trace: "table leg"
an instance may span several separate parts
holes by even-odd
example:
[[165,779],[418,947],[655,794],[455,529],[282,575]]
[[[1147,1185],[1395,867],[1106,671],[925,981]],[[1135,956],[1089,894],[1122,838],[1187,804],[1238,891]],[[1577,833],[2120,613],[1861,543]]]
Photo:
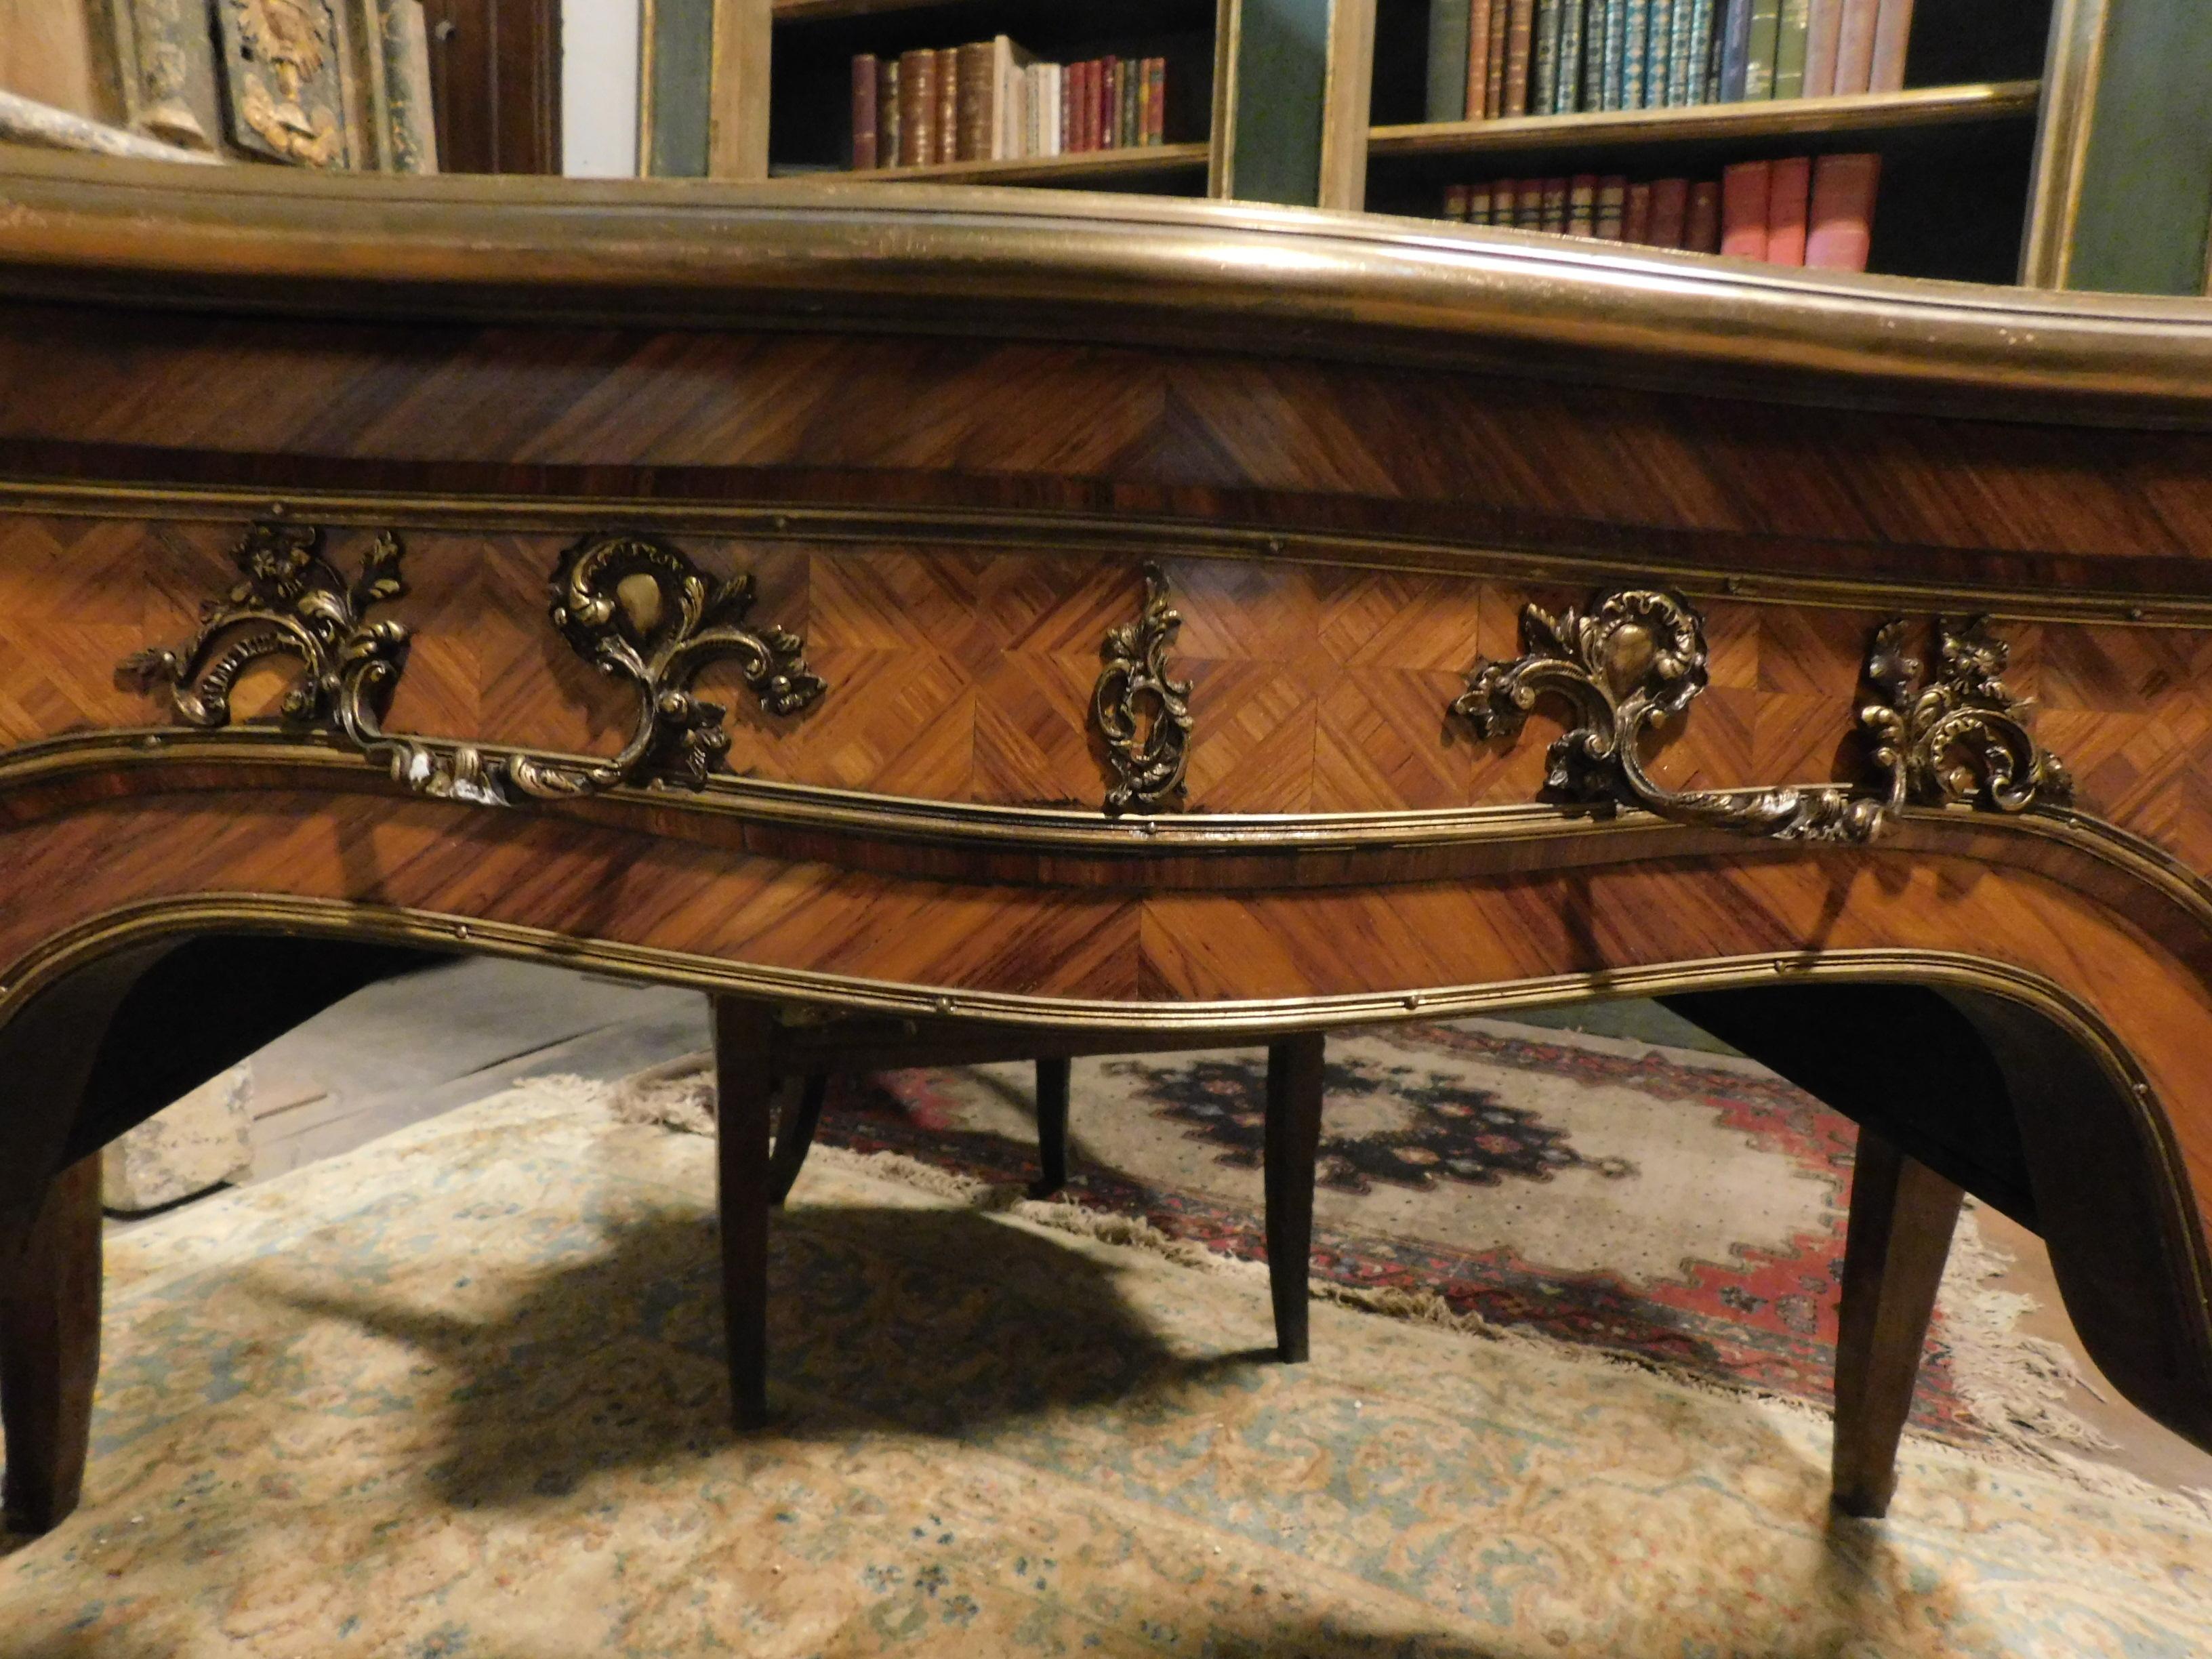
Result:
[[1845,1514],[1871,1518],[1885,1516],[1896,1485],[1895,1457],[1911,1402],[1932,1311],[1963,1197],[1960,1189],[1863,1127],[1859,1133],[1849,1218],[1835,1371],[1836,1413],[1832,1471],[1832,1502]]
[[766,1421],[768,1224],[770,1206],[774,1018],[768,1005],[741,999],[719,996],[713,1000],[717,1100],[717,1184],[726,1352],[734,1425],[741,1430],[761,1427]]
[[801,1171],[815,1139],[830,1080],[827,1073],[813,1073],[803,1078],[799,1093],[789,1110],[783,1114],[776,1131],[771,1159],[770,1201],[775,1206],[782,1206]]
[[1322,1116],[1324,1035],[1300,1032],[1269,1045],[1264,1139],[1264,1182],[1268,1267],[1279,1358],[1285,1363],[1302,1363],[1309,1358],[1309,1275],[1316,1158]]
[[1065,1056],[1041,1058],[1036,1061],[1036,1097],[1040,1176],[1030,1190],[1032,1198],[1046,1198],[1063,1189],[1068,1180],[1067,1130],[1072,1068],[1072,1060]]
[[44,1533],[61,1522],[78,1504],[88,1448],[91,1408],[98,1370],[101,1295],[100,1158],[96,1153],[62,1170],[49,1183],[40,1209],[11,1260],[0,1266],[0,1422],[5,1445],[4,1510],[8,1527],[19,1532]]

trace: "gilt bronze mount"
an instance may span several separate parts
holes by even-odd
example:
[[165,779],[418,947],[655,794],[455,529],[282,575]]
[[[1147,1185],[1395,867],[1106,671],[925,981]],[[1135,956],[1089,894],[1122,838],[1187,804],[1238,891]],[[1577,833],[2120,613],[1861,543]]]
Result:
[[1190,683],[1172,678],[1165,658],[1181,626],[1181,616],[1168,602],[1165,577],[1158,563],[1144,566],[1145,603],[1136,622],[1109,629],[1102,646],[1103,668],[1093,695],[1094,718],[1103,739],[1113,780],[1103,805],[1108,816],[1159,810],[1182,801],[1193,722],[1188,705]]
[[1897,618],[1877,629],[1863,673],[1872,693],[1857,714],[1875,775],[1867,782],[1699,791],[1671,790],[1650,777],[1642,754],[1644,740],[1684,716],[1710,679],[1703,619],[1685,598],[1668,590],[1637,587],[1601,594],[1589,608],[1554,617],[1531,604],[1522,612],[1522,655],[1506,664],[1479,660],[1449,711],[1484,738],[1515,738],[1540,698],[1550,693],[1569,702],[1577,718],[1549,749],[1546,787],[1569,803],[1637,806],[1677,823],[1766,839],[1866,842],[1880,833],[1893,813],[1908,805],[1977,805],[2007,812],[2070,802],[2072,783],[2062,762],[2035,744],[2025,724],[2029,705],[2014,698],[2000,678],[2010,650],[1983,619],[1936,621],[1936,672],[1923,684],[1923,664],[1904,650],[1908,623]]
[[325,728],[342,743],[389,765],[394,778],[417,793],[483,805],[509,805],[520,798],[563,799],[655,783],[701,789],[729,750],[724,708],[694,694],[695,679],[712,663],[730,659],[769,714],[793,714],[817,700],[825,686],[805,665],[802,640],[785,629],[743,625],[756,597],[750,574],[724,580],[705,574],[676,548],[648,538],[613,534],[589,537],[563,553],[550,580],[550,618],[580,657],[635,689],[639,708],[630,738],[620,753],[606,761],[484,752],[474,745],[436,744],[386,732],[380,723],[404,666],[412,633],[397,619],[369,620],[370,608],[404,597],[400,539],[389,531],[378,537],[351,583],[322,555],[322,531],[307,526],[254,524],[233,554],[244,579],[223,598],[204,604],[199,630],[183,648],[141,650],[120,665],[122,678],[142,689],[167,684],[175,712],[189,724],[212,730],[230,723],[230,695],[240,673],[265,657],[293,656],[301,669],[278,708],[286,726]]

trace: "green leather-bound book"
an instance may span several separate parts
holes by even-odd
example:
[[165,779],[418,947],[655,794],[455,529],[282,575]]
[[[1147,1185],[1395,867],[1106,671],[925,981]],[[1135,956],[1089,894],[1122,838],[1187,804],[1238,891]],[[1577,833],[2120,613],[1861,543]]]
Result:
[[1470,10],[1469,0],[1430,0],[1425,118],[1431,122],[1456,122],[1467,118]]
[[1747,101],[1771,99],[1774,94],[1775,74],[1780,25],[1781,0],[1752,0],[1744,95]]
[[641,170],[652,176],[704,177],[709,171],[714,9],[713,0],[647,0],[641,21],[643,49]]
[[1782,0],[1778,27],[1772,96],[1778,100],[1803,97],[1809,41],[1810,0]]

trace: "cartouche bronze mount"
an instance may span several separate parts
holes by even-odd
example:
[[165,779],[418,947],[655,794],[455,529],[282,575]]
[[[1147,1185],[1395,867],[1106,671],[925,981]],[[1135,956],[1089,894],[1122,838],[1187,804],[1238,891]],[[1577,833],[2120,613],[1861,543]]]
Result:
[[[750,574],[714,579],[665,542],[619,532],[588,536],[562,553],[550,579],[550,619],[581,658],[636,690],[639,706],[629,743],[604,761],[483,750],[387,733],[380,723],[405,665],[412,631],[370,609],[404,596],[400,538],[388,530],[376,538],[350,582],[324,556],[319,527],[255,523],[233,553],[243,580],[203,607],[200,629],[184,647],[135,653],[118,671],[141,689],[167,684],[177,715],[198,728],[226,727],[238,677],[264,658],[294,657],[301,666],[278,707],[285,726],[323,728],[419,794],[484,805],[577,797],[655,784],[702,789],[731,747],[723,708],[690,689],[708,665],[730,660],[766,713],[794,715],[817,701],[828,688],[805,664],[803,639],[779,627],[744,625],[756,596]],[[1858,726],[1873,776],[1868,783],[1677,792],[1652,778],[1642,750],[1682,718],[1710,679],[1703,618],[1680,593],[1651,587],[1617,589],[1555,617],[1532,604],[1522,612],[1522,655],[1507,663],[1478,661],[1448,711],[1482,737],[1512,740],[1547,694],[1568,702],[1576,720],[1550,746],[1546,788],[1571,805],[1639,808],[1675,823],[1766,839],[1866,842],[1904,805],[1978,806],[2008,813],[2070,804],[2073,783],[2062,761],[2036,744],[2025,726],[2029,709],[2002,681],[2010,650],[1983,619],[1935,619],[1936,672],[1907,652],[1905,619],[1881,625],[1867,653]],[[1158,564],[1146,563],[1139,617],[1107,633],[1091,711],[1112,776],[1102,810],[1110,817],[1181,805],[1194,730],[1189,683],[1173,678],[1166,658],[1182,624]]]

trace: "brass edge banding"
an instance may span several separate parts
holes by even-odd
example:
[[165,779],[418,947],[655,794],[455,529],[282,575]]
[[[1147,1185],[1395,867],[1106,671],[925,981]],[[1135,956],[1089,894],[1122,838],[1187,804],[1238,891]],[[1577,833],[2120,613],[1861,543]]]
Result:
[[[1268,560],[1291,564],[1583,586],[1620,577],[1632,562],[1613,553],[1469,548],[1412,537],[1252,528],[1087,512],[1046,513],[994,509],[771,507],[617,497],[453,496],[432,493],[288,490],[279,504],[268,493],[215,486],[89,483],[0,477],[0,505],[60,516],[114,518],[120,505],[168,518],[208,520],[258,515],[309,518],[329,526],[365,529],[402,520],[412,532],[479,529],[574,536],[612,521],[661,532],[729,537],[764,543],[878,544],[884,540],[1056,556],[1118,553],[1131,557]],[[1675,562],[1640,551],[1632,562],[1634,574],[1662,580],[1689,597],[1759,605],[1789,605],[1884,611],[1905,609],[1971,611],[2007,622],[2088,622],[2212,630],[2212,598],[2000,584],[1948,584],[1716,568],[1709,550],[1701,562]]]

